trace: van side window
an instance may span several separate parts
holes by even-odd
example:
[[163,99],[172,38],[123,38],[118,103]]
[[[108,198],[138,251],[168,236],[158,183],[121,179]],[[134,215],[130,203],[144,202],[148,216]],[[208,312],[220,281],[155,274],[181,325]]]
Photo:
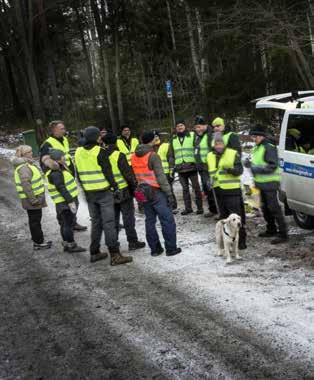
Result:
[[314,154],[314,115],[296,115],[290,114],[289,116],[286,135],[285,148],[286,150],[306,154]]

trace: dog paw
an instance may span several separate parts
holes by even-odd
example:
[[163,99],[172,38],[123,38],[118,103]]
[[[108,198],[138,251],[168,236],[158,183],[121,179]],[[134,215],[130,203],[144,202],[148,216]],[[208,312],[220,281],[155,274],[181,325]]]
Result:
[[231,260],[227,260],[226,263],[226,265],[228,265],[232,264],[233,261]]
[[235,256],[236,260],[240,260],[244,259],[240,256],[236,256],[236,258]]

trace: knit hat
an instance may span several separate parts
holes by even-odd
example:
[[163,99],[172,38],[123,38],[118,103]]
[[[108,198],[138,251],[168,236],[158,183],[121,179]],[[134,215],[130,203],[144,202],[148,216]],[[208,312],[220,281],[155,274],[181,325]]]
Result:
[[25,154],[32,152],[32,147],[28,145],[21,145],[16,148],[16,157],[17,157],[21,158],[25,156]]
[[206,125],[206,123],[203,117],[204,116],[196,116],[194,123],[194,125]]
[[255,124],[257,125],[251,127],[249,134],[249,135],[258,136],[267,136],[267,127],[263,125],[259,124]]
[[213,138],[214,144],[219,143],[224,143],[223,136],[224,135],[220,132],[216,132],[215,134],[214,132]]
[[224,119],[220,117],[216,117],[212,122],[212,125],[213,127],[218,126],[224,126],[225,124],[225,123]]
[[156,135],[155,134],[153,131],[144,131],[141,138],[143,144],[147,144],[153,141]]
[[175,120],[177,121],[175,122],[177,127],[178,124],[184,124],[185,126],[185,120],[183,118],[179,118]]
[[50,148],[49,151],[49,155],[52,160],[57,161],[61,160],[61,158],[66,154],[62,151],[57,149]]
[[100,131],[99,128],[92,126],[88,126],[84,131],[84,136],[87,143],[96,143],[100,135]]
[[103,142],[107,145],[111,145],[116,144],[117,138],[118,137],[114,134],[110,132],[108,132],[103,138]]

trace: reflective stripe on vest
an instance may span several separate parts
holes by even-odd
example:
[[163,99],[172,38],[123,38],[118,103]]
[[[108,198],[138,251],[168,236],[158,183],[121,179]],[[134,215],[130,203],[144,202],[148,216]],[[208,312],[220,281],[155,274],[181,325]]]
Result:
[[209,152],[208,141],[208,137],[207,133],[204,133],[203,137],[201,138],[199,146],[200,150],[200,156],[201,162],[206,163],[207,163],[207,156]]
[[163,169],[165,174],[170,174],[169,163],[167,159],[167,156],[169,148],[169,143],[163,143],[159,146],[158,150],[158,154],[161,160]]
[[152,153],[153,152],[149,152],[143,156],[140,157],[135,154],[134,153],[131,157],[131,162],[133,170],[137,180],[138,184],[144,183],[149,185],[152,187],[156,188],[160,188],[160,186],[155,175],[153,170],[150,170],[148,165],[149,159]]
[[63,137],[63,143],[62,143],[57,139],[51,136],[47,139],[46,139],[44,143],[49,143],[52,147],[52,148],[60,150],[64,152],[65,153],[65,157],[66,165],[69,166],[71,165],[72,161],[70,153],[69,141],[68,141],[67,137]]
[[109,157],[110,162],[115,181],[117,184],[119,189],[123,189],[128,187],[128,185],[121,173],[121,172],[118,166],[118,162],[120,154],[122,154],[120,151],[114,150]]
[[44,182],[42,178],[42,175],[40,171],[36,166],[29,163],[24,163],[16,167],[14,174],[16,189],[20,199],[26,199],[27,197],[26,193],[23,190],[19,173],[19,169],[23,167],[24,166],[28,166],[31,171],[32,171],[31,186],[34,195],[37,196],[44,193],[45,189],[44,186]]
[[[256,166],[265,167],[267,166],[267,162],[264,160],[266,149],[264,145],[265,144],[261,144],[254,147],[252,154],[252,165]],[[256,174],[254,175],[254,179],[255,183],[263,183],[276,182],[280,182],[280,176],[279,167],[277,167],[273,173],[269,174]]]
[[174,137],[172,144],[175,158],[175,165],[179,165],[183,163],[195,163],[194,148],[194,133],[190,132],[189,136],[184,136],[182,146],[181,144],[178,137]]
[[124,153],[126,155],[129,165],[131,165],[131,155],[135,152],[136,148],[139,144],[139,142],[137,138],[132,137],[131,139],[130,150],[129,148],[126,144],[124,140],[122,138],[118,138],[117,141],[117,146],[120,152]]
[[[78,188],[74,177],[73,176],[70,172],[66,170],[62,170],[62,172],[66,189],[71,195],[74,198],[78,196]],[[51,198],[55,204],[62,203],[60,202],[65,202],[65,200],[61,194],[56,188],[55,185],[50,183],[49,180],[49,176],[52,171],[53,170],[49,170],[46,174],[46,175],[48,182],[48,191]]]
[[[225,134],[223,134],[223,141],[225,146],[227,147],[231,136],[233,133],[234,132],[229,132]],[[214,146],[214,138],[211,143],[212,147]]]
[[81,183],[84,190],[88,191],[107,190],[110,186],[107,180],[104,175],[101,167],[98,163],[98,156],[102,148],[97,145],[90,149],[86,149],[82,147],[77,148],[75,155],[75,164],[77,169],[77,173]]
[[228,190],[240,188],[241,184],[241,176],[235,176],[231,174],[226,173],[225,169],[234,168],[235,160],[238,151],[228,148],[226,148],[222,156],[219,161],[217,169],[216,163],[217,159],[215,152],[210,152],[207,157],[207,161],[209,174],[213,181],[213,187],[219,187],[224,190]]

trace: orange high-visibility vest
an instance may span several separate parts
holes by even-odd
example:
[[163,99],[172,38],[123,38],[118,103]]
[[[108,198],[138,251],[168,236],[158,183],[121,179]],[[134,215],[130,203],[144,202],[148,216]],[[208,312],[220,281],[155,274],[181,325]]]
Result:
[[145,156],[140,157],[135,154],[134,153],[131,157],[131,164],[138,184],[145,183],[155,188],[160,188],[160,186],[157,180],[153,170],[150,170],[148,165],[149,159],[152,153],[153,152],[150,152],[144,155]]

